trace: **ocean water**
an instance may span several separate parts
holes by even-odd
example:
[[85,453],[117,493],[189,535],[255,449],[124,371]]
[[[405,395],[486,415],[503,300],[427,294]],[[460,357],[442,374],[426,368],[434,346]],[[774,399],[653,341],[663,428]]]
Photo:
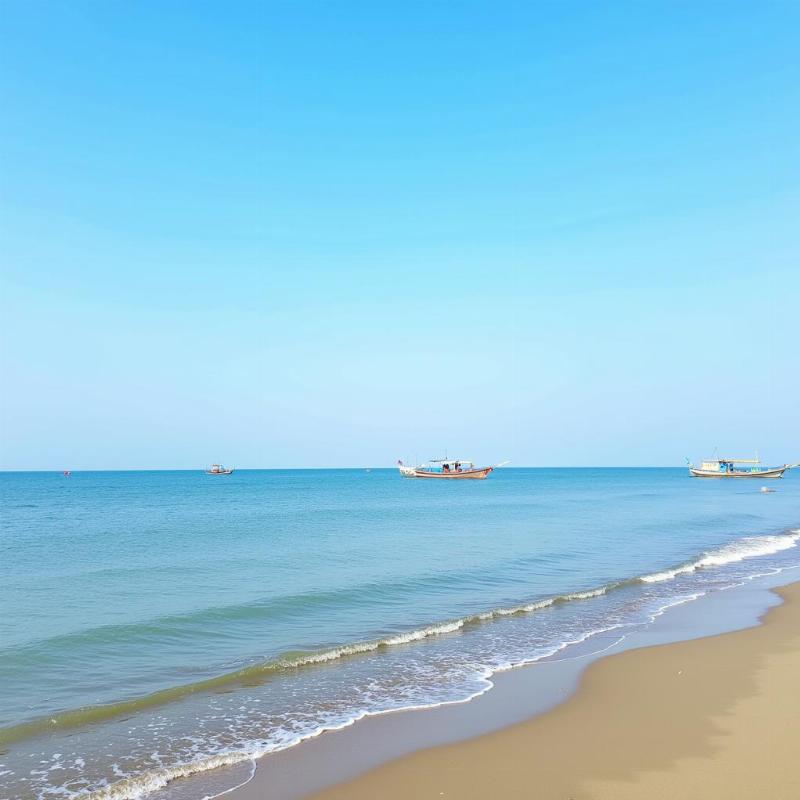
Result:
[[[721,481],[690,479],[684,469],[504,469],[481,481],[446,482],[402,479],[395,470],[240,471],[223,478],[188,472],[0,473],[0,796],[12,798],[156,798],[175,788],[174,778],[252,759],[372,713],[465,700],[490,689],[492,673],[585,646],[601,633],[635,631],[669,607],[763,574],[800,566],[800,469],[778,481]],[[778,491],[763,495],[762,484]]]

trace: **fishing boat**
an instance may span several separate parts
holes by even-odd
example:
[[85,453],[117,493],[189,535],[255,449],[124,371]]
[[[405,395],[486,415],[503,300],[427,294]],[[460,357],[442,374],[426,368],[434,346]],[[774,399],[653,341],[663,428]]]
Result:
[[495,469],[510,462],[506,461],[496,465],[477,468],[472,460],[445,458],[443,459],[433,459],[417,466],[405,465],[401,460],[397,461],[400,473],[403,477],[414,478],[455,479],[484,479]]
[[786,471],[800,464],[787,464],[777,467],[767,467],[761,466],[761,460],[757,457],[753,459],[723,458],[714,458],[702,461],[701,465],[698,469],[687,459],[690,475],[694,477],[709,478],[781,478]]
[[204,471],[206,474],[213,475],[229,475],[235,472],[233,468],[228,469],[221,465],[217,464],[212,464],[210,468]]

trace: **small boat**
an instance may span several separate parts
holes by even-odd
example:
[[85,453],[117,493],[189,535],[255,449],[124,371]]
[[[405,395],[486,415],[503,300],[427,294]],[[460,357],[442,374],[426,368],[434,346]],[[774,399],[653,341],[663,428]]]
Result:
[[760,489],[761,493],[774,493],[777,491],[773,488],[771,488],[764,486]]
[[71,471],[69,470],[64,470],[63,473],[64,477],[71,477]]
[[496,465],[484,467],[476,467],[473,461],[463,459],[444,458],[446,459],[433,459],[417,466],[409,466],[398,460],[399,471],[403,477],[414,478],[455,479],[484,479],[495,469],[510,462],[506,461]]
[[704,460],[698,469],[687,459],[690,475],[694,477],[709,478],[781,478],[784,472],[800,465],[800,464],[787,464],[777,467],[763,467],[758,456],[754,459],[716,458]]
[[208,470],[205,470],[205,473],[211,475],[229,475],[234,472],[234,468],[228,469],[221,465],[217,464],[212,464]]

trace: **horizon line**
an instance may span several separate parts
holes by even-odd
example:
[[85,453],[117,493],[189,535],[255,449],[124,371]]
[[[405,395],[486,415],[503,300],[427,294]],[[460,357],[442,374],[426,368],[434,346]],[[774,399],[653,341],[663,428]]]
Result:
[[[205,467],[180,468],[176,467],[137,467],[115,468],[78,468],[74,469],[50,468],[10,468],[0,467],[0,473],[52,473],[61,474],[67,471],[71,473],[106,472],[205,472]],[[677,468],[684,469],[686,465],[666,464],[659,465],[611,464],[567,465],[523,465],[505,466],[497,469],[658,469]],[[291,471],[376,470],[396,470],[397,466],[385,466],[361,465],[359,466],[315,466],[299,467],[295,466],[267,467],[234,467],[234,472],[259,471]]]

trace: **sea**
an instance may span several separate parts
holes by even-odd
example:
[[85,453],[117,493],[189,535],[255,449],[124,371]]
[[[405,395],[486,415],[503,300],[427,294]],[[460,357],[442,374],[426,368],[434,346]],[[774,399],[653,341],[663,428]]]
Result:
[[396,470],[241,470],[229,476],[208,476],[201,471],[1,473],[0,483],[0,798],[115,800],[180,797],[181,778],[235,766],[216,794],[250,775],[254,759],[373,714],[466,701],[492,688],[492,675],[518,666],[569,655],[571,649],[643,629],[668,609],[752,579],[800,568],[800,469],[779,480],[691,480],[686,469],[498,469],[485,481],[404,480]]

